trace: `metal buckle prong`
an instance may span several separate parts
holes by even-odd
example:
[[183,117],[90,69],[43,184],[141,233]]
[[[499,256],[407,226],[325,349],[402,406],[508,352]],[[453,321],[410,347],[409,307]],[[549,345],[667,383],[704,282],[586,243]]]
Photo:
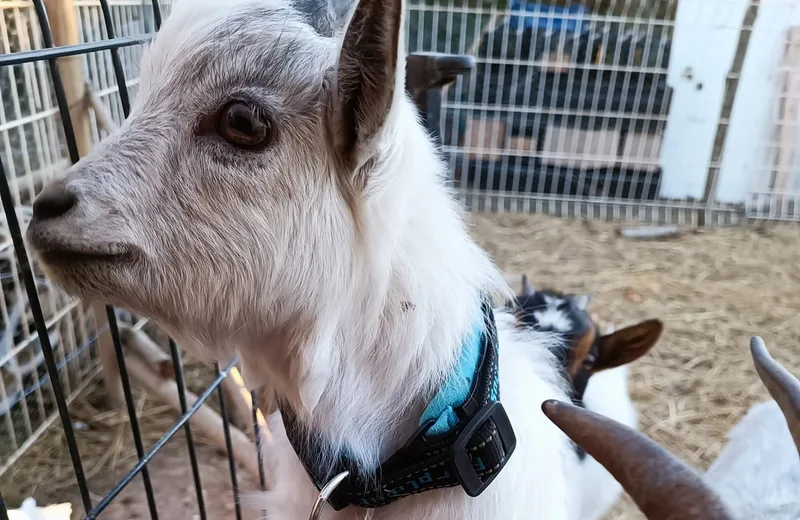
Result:
[[333,478],[321,489],[309,516],[309,520],[318,520],[327,501],[338,485],[348,477],[350,472],[344,471]]

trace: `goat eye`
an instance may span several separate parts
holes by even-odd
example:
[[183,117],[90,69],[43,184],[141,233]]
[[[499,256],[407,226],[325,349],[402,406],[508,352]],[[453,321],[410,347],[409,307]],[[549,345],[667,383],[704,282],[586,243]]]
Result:
[[272,135],[270,122],[267,117],[260,115],[251,107],[244,103],[235,102],[225,107],[221,112],[218,124],[218,132],[220,136],[233,146],[250,150],[261,148],[267,145]]

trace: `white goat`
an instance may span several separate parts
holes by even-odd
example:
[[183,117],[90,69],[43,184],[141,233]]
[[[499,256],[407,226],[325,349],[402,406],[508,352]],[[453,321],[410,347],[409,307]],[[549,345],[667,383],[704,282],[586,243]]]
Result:
[[[741,420],[729,431],[729,441],[704,476],[705,480],[720,496],[739,520],[800,520],[800,383],[796,383],[794,393],[788,390],[790,375],[776,367],[761,342],[754,342],[751,347],[758,371],[774,399],[753,406]],[[787,382],[781,387],[777,381],[781,378]],[[772,367],[771,371],[764,367]]]
[[[755,437],[746,441],[736,434],[704,479],[690,468],[643,435],[608,418],[568,404],[550,401],[543,404],[543,410],[557,425],[615,476],[650,520],[725,520],[742,519],[776,520],[800,518],[800,490],[796,471],[800,448],[800,381],[772,359],[759,337],[751,340],[751,353],[759,375],[775,400],[775,405],[783,414],[782,424],[773,424],[771,407],[758,406],[735,430],[742,432],[742,423],[752,425],[744,429]],[[784,451],[780,453],[765,447],[771,442]],[[764,429],[755,427],[756,420]]]
[[[634,429],[638,428],[638,414],[628,391],[628,364],[647,353],[657,342],[663,330],[663,324],[658,320],[648,320],[619,330],[602,333],[587,311],[590,295],[575,296],[545,289],[535,290],[523,275],[521,294],[512,302],[519,325],[544,332],[552,332],[563,336],[564,342],[555,352],[560,362],[564,376],[568,381],[572,402]],[[600,520],[612,508],[622,494],[622,487],[603,466],[580,450],[577,454],[580,459],[579,474],[570,480],[576,484],[577,490],[572,496],[579,498],[580,505],[576,520]]]
[[[399,0],[360,0],[345,25],[322,1],[250,0],[179,0],[143,59],[140,88],[133,111],[122,127],[38,196],[27,236],[51,275],[68,291],[89,300],[108,302],[151,317],[187,349],[208,359],[226,360],[238,351],[248,387],[272,386],[283,411],[295,415],[294,430],[318,441],[313,463],[327,471],[344,455],[367,478],[416,431],[425,408],[461,360],[462,350],[481,319],[481,299],[486,295],[505,298],[508,290],[495,266],[469,237],[460,208],[444,185],[444,166],[404,91],[403,1]],[[565,519],[572,505],[566,475],[574,470],[569,441],[538,409],[542,400],[568,398],[551,348],[557,343],[551,336],[516,329],[511,315],[497,310],[500,392],[517,437],[517,449],[495,481],[476,499],[456,487],[426,491],[369,511],[351,505],[328,518],[422,519]],[[260,501],[274,519],[303,517],[282,501],[290,495],[311,504],[317,493],[308,477],[299,472],[283,478]]]

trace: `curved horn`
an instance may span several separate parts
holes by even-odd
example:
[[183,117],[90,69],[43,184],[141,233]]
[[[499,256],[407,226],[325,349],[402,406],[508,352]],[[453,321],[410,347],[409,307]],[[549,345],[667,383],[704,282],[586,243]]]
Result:
[[523,274],[521,284],[521,296],[530,296],[535,293],[535,289],[530,283],[528,279],[527,275]]
[[772,397],[776,401],[783,413],[794,441],[800,454],[800,381],[787,370],[771,357],[761,337],[752,337],[750,344],[750,348],[756,370],[760,378]]
[[591,299],[591,296],[588,292],[579,296],[575,297],[575,302],[579,309],[586,311],[586,310]]
[[542,403],[542,409],[546,416],[574,441],[608,470],[622,486],[649,520],[733,520],[716,494],[707,487],[697,473],[663,448],[642,434],[613,420],[570,404],[550,400]]

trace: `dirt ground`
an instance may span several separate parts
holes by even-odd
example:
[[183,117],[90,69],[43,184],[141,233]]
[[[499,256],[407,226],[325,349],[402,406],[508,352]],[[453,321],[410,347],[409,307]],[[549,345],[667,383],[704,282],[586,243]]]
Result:
[[[661,241],[634,241],[618,237],[612,224],[555,220],[544,216],[502,215],[473,215],[474,235],[506,273],[527,273],[534,284],[572,292],[591,292],[590,310],[618,327],[655,316],[665,322],[665,334],[652,352],[632,365],[630,390],[640,414],[640,429],[700,471],[713,461],[724,444],[726,431],[755,403],[768,397],[752,367],[747,346],[752,335],[762,335],[773,356],[791,371],[800,375],[800,267],[800,226],[785,225],[690,232],[678,238]],[[81,451],[90,455],[91,488],[96,502],[135,461],[124,418],[99,411],[96,395],[74,404],[74,416],[88,424],[90,431],[79,432]],[[73,500],[76,513],[82,511],[71,481],[69,460],[56,427],[0,483],[0,488],[12,504],[31,493],[41,502]],[[176,438],[149,464],[162,519],[199,519],[184,438]],[[209,519],[235,518],[227,459],[209,447],[198,448]],[[137,477],[101,518],[124,519],[149,518],[141,481]],[[151,399],[142,398],[142,428],[150,446],[175,419]],[[629,501],[623,499],[606,520],[628,520],[644,518]],[[187,376],[196,388],[202,388],[203,373],[188,371]],[[240,469],[239,474],[242,489],[255,489],[255,483]]]

